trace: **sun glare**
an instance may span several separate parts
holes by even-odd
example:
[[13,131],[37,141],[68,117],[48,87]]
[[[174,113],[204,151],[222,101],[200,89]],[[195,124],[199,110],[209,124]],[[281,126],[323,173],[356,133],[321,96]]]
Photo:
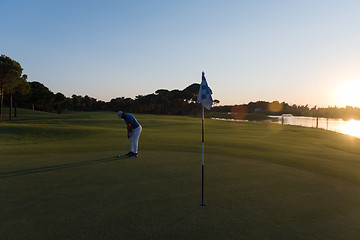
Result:
[[360,122],[352,119],[352,120],[347,121],[341,130],[342,133],[347,134],[353,136],[360,137]]
[[345,83],[338,88],[337,93],[337,98],[340,105],[344,106],[348,105],[349,106],[360,107],[360,80],[356,80],[358,81],[350,81]]

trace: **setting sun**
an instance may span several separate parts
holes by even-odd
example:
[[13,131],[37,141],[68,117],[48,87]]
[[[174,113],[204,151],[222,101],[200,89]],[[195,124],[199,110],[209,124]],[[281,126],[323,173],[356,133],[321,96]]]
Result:
[[350,81],[343,84],[338,88],[337,93],[337,99],[339,103],[339,104],[344,106],[346,105],[350,106],[359,107],[360,105],[360,80],[356,80],[358,81]]

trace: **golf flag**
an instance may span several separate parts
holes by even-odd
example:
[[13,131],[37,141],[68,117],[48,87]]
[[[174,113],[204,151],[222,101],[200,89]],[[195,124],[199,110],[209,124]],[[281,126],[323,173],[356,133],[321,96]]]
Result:
[[204,108],[207,108],[209,111],[212,106],[213,102],[211,95],[210,90],[207,84],[204,71],[203,73],[202,71],[202,80],[199,91],[198,96],[198,100],[202,105],[202,198],[200,207],[207,207],[204,203],[204,166],[205,164],[204,151]]
[[210,110],[211,106],[212,108],[213,100],[205,77],[205,73],[203,71],[202,74],[202,80],[199,91],[198,96],[198,100],[202,105],[203,106],[209,110]]

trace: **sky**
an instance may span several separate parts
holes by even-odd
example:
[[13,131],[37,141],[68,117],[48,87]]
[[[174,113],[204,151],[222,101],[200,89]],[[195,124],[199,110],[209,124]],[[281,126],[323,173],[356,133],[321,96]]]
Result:
[[281,1],[263,0],[126,0],[111,1],[107,0],[0,0],[1,21],[0,54],[5,55],[20,63],[29,81],[39,81],[55,93],[60,92],[71,98],[73,94],[92,97],[106,101],[119,97],[132,97],[153,93],[159,89],[183,89],[193,83],[200,83],[202,70],[206,75],[207,82],[213,93],[213,98],[219,100],[221,105],[243,104],[252,101],[278,101],[293,104],[323,107],[351,105],[360,107],[360,94],[353,90],[360,87],[360,0],[285,0]]

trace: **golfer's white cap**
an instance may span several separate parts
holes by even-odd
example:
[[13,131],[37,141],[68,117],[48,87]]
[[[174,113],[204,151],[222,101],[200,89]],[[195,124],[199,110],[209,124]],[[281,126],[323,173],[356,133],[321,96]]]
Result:
[[119,118],[120,119],[122,115],[123,112],[122,111],[118,111],[117,114]]

